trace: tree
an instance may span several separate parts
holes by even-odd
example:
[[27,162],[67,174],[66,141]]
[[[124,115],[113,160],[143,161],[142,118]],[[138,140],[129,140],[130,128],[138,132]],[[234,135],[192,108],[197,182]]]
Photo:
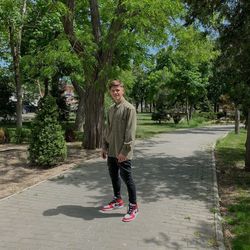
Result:
[[[76,92],[80,98],[78,103],[83,103],[82,97],[83,88],[82,65],[76,55],[72,50],[68,40],[65,35],[61,19],[61,14],[64,10],[61,3],[50,0],[39,0],[32,2],[28,17],[27,16],[26,26],[23,35],[22,51],[24,55],[21,62],[23,77],[26,84],[26,88],[37,93],[41,91],[40,96],[47,94],[52,90],[54,92],[53,96],[57,95],[54,91],[59,87],[61,78],[65,78],[70,79],[75,88]],[[84,119],[84,113],[82,110],[82,106],[80,104],[76,114],[75,127],[78,130],[82,130]]]
[[[221,62],[223,62],[221,67],[224,77],[223,77],[229,88],[233,90],[238,89],[237,85],[242,86],[242,90],[236,94],[240,94],[240,103],[247,111],[249,120],[250,112],[250,82],[249,78],[250,72],[250,61],[249,57],[250,49],[250,32],[249,28],[250,24],[250,2],[246,0],[241,0],[233,2],[229,0],[225,1],[216,1],[218,0],[206,1],[189,0],[185,1],[189,4],[190,15],[192,18],[187,22],[190,23],[196,20],[200,20],[204,24],[213,28],[216,28],[219,33],[219,38],[218,36],[221,52]],[[250,172],[250,127],[248,124],[247,129],[246,152],[245,163],[245,169]]]
[[215,50],[213,41],[201,31],[193,26],[187,27],[182,27],[179,25],[173,26],[173,37],[171,43],[168,47],[164,48],[157,53],[156,58],[157,61],[155,70],[161,72],[162,79],[171,94],[169,96],[172,100],[173,105],[177,103],[181,104],[185,109],[187,121],[191,118],[193,107],[198,104],[202,98],[206,96],[206,89],[211,71],[211,67],[212,61],[217,57],[217,51]]
[[8,117],[12,117],[15,113],[15,106],[14,102],[10,100],[11,97],[14,91],[14,87],[11,81],[11,77],[6,73],[6,68],[5,70],[0,68],[0,94],[1,92],[0,101],[0,117],[4,119],[5,121]]
[[83,64],[84,80],[85,84],[84,91],[84,109],[85,115],[84,134],[85,132],[83,147],[90,149],[100,147],[103,128],[104,94],[108,80],[116,76],[120,68],[126,68],[129,64],[130,59],[139,51],[145,51],[145,45],[153,45],[162,42],[166,39],[166,34],[165,30],[171,18],[182,8],[178,1],[174,2],[170,0],[163,1],[135,0],[126,1],[122,0],[116,1],[104,1],[90,0],[87,2],[77,2],[73,0],[66,0],[65,3],[69,11],[64,15],[63,20],[64,30],[73,49]]
[[58,121],[58,117],[59,115],[57,105],[55,100],[52,96],[48,95],[42,99],[40,103],[38,112],[33,123],[32,131],[31,136],[31,141],[29,147],[29,159],[32,164],[46,168],[50,167],[59,163],[65,160],[67,153],[66,143],[64,138],[64,134],[62,129]]
[[14,79],[16,87],[16,96],[17,100],[16,109],[16,114],[17,118],[16,119],[17,127],[22,127],[22,97],[23,93],[22,92],[21,75],[20,68],[21,48],[22,34],[27,8],[27,0],[18,1],[12,0],[0,0],[0,19],[1,31],[4,32],[4,27],[8,29],[7,31],[9,36],[9,45],[12,57],[12,64],[14,76]]

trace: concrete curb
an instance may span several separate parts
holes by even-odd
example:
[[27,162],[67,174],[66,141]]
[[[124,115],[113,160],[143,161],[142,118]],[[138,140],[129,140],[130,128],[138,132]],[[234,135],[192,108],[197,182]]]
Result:
[[215,209],[214,215],[215,227],[216,239],[218,243],[218,249],[221,250],[225,250],[224,240],[222,224],[222,219],[219,208],[219,198],[217,181],[216,168],[215,158],[214,151],[214,147],[213,145],[212,152],[212,166],[213,170],[214,188],[213,186],[214,192],[214,199],[215,205],[216,211]]
[[217,142],[212,145],[212,166],[213,172],[214,188],[213,186],[214,192],[214,199],[216,211],[214,212],[215,230],[216,236],[216,240],[218,244],[218,250],[225,250],[224,238],[223,231],[222,222],[222,218],[219,207],[219,200],[220,200],[219,196],[218,187],[217,176],[216,172],[217,172],[215,156],[215,147],[218,140],[225,138],[228,134],[229,132],[217,140]]

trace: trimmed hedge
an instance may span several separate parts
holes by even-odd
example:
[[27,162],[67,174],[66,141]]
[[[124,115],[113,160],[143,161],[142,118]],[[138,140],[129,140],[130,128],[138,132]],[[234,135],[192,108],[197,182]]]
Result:
[[67,155],[67,149],[63,131],[61,126],[58,121],[58,117],[59,115],[57,105],[55,100],[52,96],[48,95],[42,100],[39,106],[37,115],[34,120],[32,128],[30,145],[29,146],[29,159],[32,164],[40,166],[44,168],[50,167],[64,161]]

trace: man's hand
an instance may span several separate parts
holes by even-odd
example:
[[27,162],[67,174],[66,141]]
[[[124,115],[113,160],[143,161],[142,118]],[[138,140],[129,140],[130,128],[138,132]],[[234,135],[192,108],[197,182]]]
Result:
[[107,150],[102,149],[101,156],[104,160],[105,159],[107,158]]
[[119,163],[127,160],[127,157],[122,154],[119,154],[117,157]]

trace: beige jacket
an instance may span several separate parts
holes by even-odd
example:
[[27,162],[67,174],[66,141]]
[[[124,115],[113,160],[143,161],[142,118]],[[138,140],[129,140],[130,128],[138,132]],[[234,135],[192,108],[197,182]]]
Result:
[[109,108],[107,120],[107,124],[104,135],[103,144],[103,149],[108,151],[108,156],[113,157],[117,157],[120,153],[127,157],[129,160],[132,159],[135,140],[136,126],[136,111],[133,105],[128,102],[123,98],[120,104],[114,104]]

